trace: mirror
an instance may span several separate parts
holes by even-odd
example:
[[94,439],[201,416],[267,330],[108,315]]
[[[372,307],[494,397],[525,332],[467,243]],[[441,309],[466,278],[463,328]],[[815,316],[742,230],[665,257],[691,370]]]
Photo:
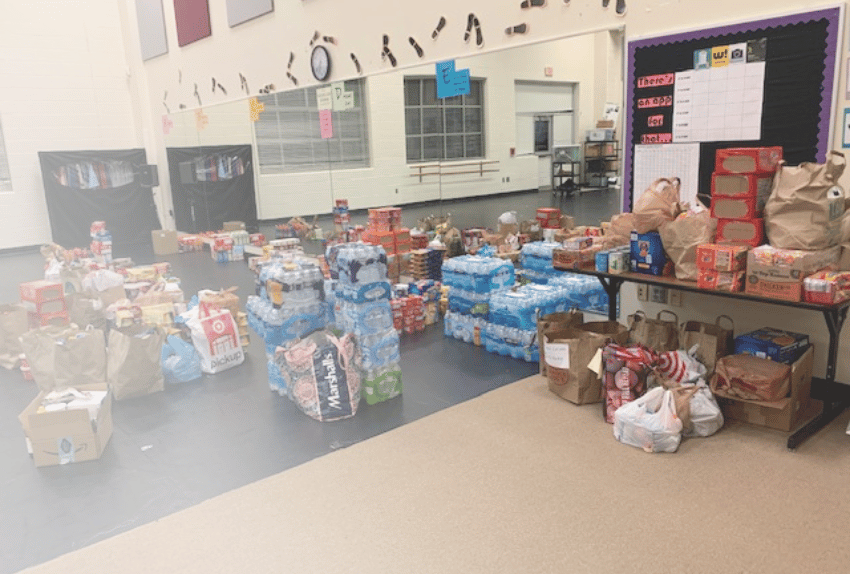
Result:
[[[216,219],[210,194],[224,194],[221,176],[230,174],[233,160],[246,150],[255,180],[249,184],[256,189],[256,214],[267,237],[273,237],[273,224],[297,216],[330,213],[336,199],[347,199],[351,209],[432,202],[426,209],[433,213],[443,210],[443,205],[462,198],[557,188],[565,180],[554,177],[564,164],[555,164],[554,153],[570,146],[581,154],[585,131],[596,127],[607,102],[622,105],[622,69],[623,33],[622,28],[457,58],[456,70],[470,69],[470,93],[445,99],[437,98],[434,64],[411,67],[342,82],[340,98],[347,97],[347,109],[330,111],[329,138],[323,140],[315,87],[282,89],[270,86],[270,93],[255,97],[262,109],[252,122],[249,98],[170,114],[172,124],[165,138],[166,148],[193,148],[201,161],[192,168],[170,158],[172,193],[178,230],[203,231],[205,223]],[[524,206],[522,217],[532,217],[541,200],[508,195],[492,213],[475,213],[475,221],[453,221],[458,228],[495,224],[500,212]],[[596,223],[619,211],[619,190],[594,189],[597,198],[576,203],[595,206],[592,214],[574,214],[580,223]],[[181,170],[186,181],[194,180],[208,200],[185,203],[179,188]],[[608,187],[587,179],[580,155],[575,166],[574,184],[590,188]],[[545,197],[554,205],[569,200],[557,189]],[[244,202],[244,194],[228,188],[229,200]]]

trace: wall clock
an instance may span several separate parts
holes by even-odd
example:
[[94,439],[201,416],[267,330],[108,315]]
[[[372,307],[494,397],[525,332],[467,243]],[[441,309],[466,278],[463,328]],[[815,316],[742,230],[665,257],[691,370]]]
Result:
[[314,47],[311,56],[311,67],[314,77],[319,81],[324,81],[330,76],[331,62],[329,51],[323,46],[319,45]]

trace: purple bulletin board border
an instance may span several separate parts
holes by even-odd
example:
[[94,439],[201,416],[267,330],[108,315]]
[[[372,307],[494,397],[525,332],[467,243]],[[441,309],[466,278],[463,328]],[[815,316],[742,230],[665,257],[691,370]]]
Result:
[[821,161],[825,161],[826,155],[830,147],[829,136],[830,118],[832,113],[838,36],[841,7],[825,9],[698,30],[631,41],[628,45],[627,88],[624,148],[623,211],[631,211],[633,150],[632,139],[632,106],[634,95],[634,64],[636,51],[642,48],[744,32],[755,32],[761,29],[801,23],[827,18],[829,24],[827,30],[823,101],[820,112],[818,143],[818,151]]

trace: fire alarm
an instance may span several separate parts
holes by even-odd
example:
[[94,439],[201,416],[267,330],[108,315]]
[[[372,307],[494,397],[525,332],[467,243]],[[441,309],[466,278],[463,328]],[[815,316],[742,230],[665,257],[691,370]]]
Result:
[[553,69],[553,67],[545,67],[544,70],[544,75],[547,77],[552,77],[554,72]]

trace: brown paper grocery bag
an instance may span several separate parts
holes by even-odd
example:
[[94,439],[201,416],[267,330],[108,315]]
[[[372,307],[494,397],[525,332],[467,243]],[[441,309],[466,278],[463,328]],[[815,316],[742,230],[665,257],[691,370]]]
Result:
[[596,403],[602,401],[602,388],[600,376],[588,368],[593,357],[611,340],[609,336],[572,328],[566,328],[559,330],[548,330],[544,332],[544,337],[540,344],[541,348],[546,348],[548,390],[565,399],[576,404]]
[[21,344],[31,370],[32,375],[40,390],[48,391],[87,384],[106,383],[106,353],[105,338],[102,330],[91,328],[81,330],[75,323],[67,326],[48,326],[29,331],[20,337]]
[[[679,349],[678,325],[678,318],[672,311],[664,310],[658,313],[656,319],[648,318],[641,310],[629,317],[629,343],[642,345],[656,352],[673,351]],[[661,315],[666,313],[674,318],[670,321],[661,320]]]
[[559,330],[583,323],[583,314],[575,308],[567,312],[552,313],[538,318],[537,325],[537,338],[539,350],[539,371],[541,375],[546,376],[545,350],[543,343],[543,332],[549,330]]
[[11,370],[18,365],[21,349],[20,337],[29,330],[28,314],[25,308],[18,304],[0,305],[0,366]]
[[659,229],[664,250],[674,265],[676,278],[680,280],[697,281],[698,277],[698,271],[696,263],[696,253],[698,245],[714,242],[717,224],[717,220],[711,217],[710,212],[705,209],[696,213],[690,212],[684,213],[671,222],[663,224]]
[[[682,324],[680,331],[680,347],[688,351],[696,344],[697,348],[695,355],[698,360],[706,366],[708,377],[713,373],[718,359],[734,352],[734,323],[728,315],[719,315],[716,320],[715,324],[705,323],[697,321],[687,321]],[[724,327],[720,324],[722,319],[728,320],[729,327]]]
[[782,249],[821,250],[837,245],[841,242],[842,226],[845,210],[844,190],[837,184],[845,166],[845,156],[840,152],[830,151],[824,164],[805,162],[797,166],[786,166],[782,160],[774,177],[772,190],[764,210],[765,230],[771,246]]
[[143,325],[136,325],[123,329],[114,329],[110,331],[108,339],[107,370],[109,384],[116,400],[120,400],[149,394],[164,390],[164,381],[161,364],[161,355],[166,336],[162,328]]
[[665,178],[658,178],[636,200],[633,210],[634,218],[634,229],[639,233],[646,233],[657,230],[665,223],[674,220],[681,210],[679,204],[680,180],[676,178],[669,179]]

